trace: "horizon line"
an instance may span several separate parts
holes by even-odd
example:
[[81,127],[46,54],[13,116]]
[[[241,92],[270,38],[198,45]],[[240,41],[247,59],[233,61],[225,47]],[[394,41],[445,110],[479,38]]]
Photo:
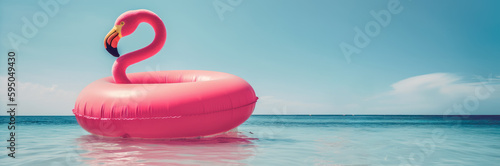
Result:
[[[256,114],[250,116],[500,116],[500,114],[492,114],[488,115],[484,114],[480,115],[448,115],[430,114],[283,114]],[[16,117],[27,116],[75,116],[73,115],[16,115]],[[10,117],[10,115],[0,115],[0,117]]]

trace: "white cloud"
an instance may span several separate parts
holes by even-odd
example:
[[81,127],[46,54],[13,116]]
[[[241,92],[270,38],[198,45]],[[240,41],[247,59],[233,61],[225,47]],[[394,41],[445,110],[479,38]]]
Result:
[[[488,114],[499,113],[496,109],[500,109],[500,105],[493,101],[498,101],[500,88],[498,77],[483,78],[482,80],[478,79],[474,81],[468,81],[462,77],[448,73],[435,73],[412,77],[399,81],[391,85],[392,90],[366,99],[361,104],[362,113],[367,114],[442,114],[448,109],[453,108],[453,105],[458,104],[464,105],[464,101],[469,97],[479,98],[479,108],[471,111],[471,114]],[[487,95],[489,97],[483,97]]]
[[[56,85],[47,86],[35,83],[27,82],[18,82],[17,85],[16,103],[18,103],[18,110],[17,115],[72,115],[72,110],[77,97],[78,93],[61,89]],[[6,86],[5,88],[1,88],[0,93],[2,94],[6,94]],[[6,82],[6,77],[0,77],[1,82]]]
[[[468,112],[471,114],[500,114],[500,82],[500,76],[484,78],[478,77],[473,77],[470,79],[457,75],[449,73],[433,73],[408,78],[398,81],[390,85],[391,90],[372,96],[360,96],[355,94],[345,95],[342,96],[342,101],[333,101],[328,103],[322,102],[308,102],[285,99],[287,96],[261,96],[256,106],[254,114],[270,114],[274,115],[299,114],[397,114],[402,115],[406,114],[441,115],[451,108],[453,112],[454,105],[458,104],[465,110],[464,101],[471,97],[478,98],[478,108]],[[460,114],[456,111],[451,114]],[[479,89],[479,96],[477,95]]]
[[392,93],[396,94],[411,93],[415,92],[419,90],[426,90],[445,87],[459,80],[460,80],[460,78],[456,76],[444,73],[437,73],[433,74],[430,74],[412,77],[402,80],[391,85],[393,89]]

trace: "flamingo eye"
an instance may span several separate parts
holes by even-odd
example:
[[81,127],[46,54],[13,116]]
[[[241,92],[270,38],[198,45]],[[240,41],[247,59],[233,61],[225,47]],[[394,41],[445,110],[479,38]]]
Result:
[[120,22],[121,25],[125,25],[124,24],[123,20],[122,22]]

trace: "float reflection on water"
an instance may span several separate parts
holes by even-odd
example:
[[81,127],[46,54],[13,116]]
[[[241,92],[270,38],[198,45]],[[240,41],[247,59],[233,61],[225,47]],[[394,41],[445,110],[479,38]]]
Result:
[[246,163],[245,161],[252,160],[255,155],[257,146],[252,142],[258,138],[251,138],[237,131],[232,131],[215,136],[202,138],[190,139],[175,139],[171,140],[147,139],[129,139],[104,137],[93,135],[84,135],[76,139],[78,147],[78,161],[90,165],[97,165],[101,164],[112,165],[129,165],[131,164],[138,165],[142,164],[147,165],[180,165],[203,164],[232,165]]

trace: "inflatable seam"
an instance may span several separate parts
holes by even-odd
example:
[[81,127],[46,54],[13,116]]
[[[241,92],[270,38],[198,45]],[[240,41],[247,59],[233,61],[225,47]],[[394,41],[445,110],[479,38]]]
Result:
[[94,117],[87,115],[82,115],[76,112],[76,110],[72,110],[75,115],[76,116],[83,117],[87,119],[91,119],[108,120],[140,120],[159,119],[175,119],[180,118],[183,116],[193,116],[209,114],[232,110],[248,106],[256,103],[258,101],[256,100],[253,102],[237,107],[229,109],[222,110],[205,113],[188,115],[171,116],[163,117],[152,117],[138,118],[140,117],[132,118],[104,118]]

